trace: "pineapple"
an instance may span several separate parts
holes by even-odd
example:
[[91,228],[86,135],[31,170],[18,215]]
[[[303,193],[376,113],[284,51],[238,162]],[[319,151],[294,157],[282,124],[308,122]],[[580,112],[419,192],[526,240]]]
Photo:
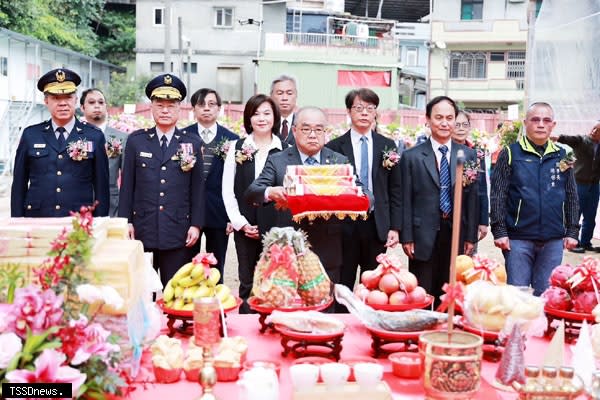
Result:
[[330,280],[318,256],[310,250],[307,250],[304,255],[298,258],[298,267],[299,273],[298,286],[298,293],[302,299],[304,304],[309,306],[321,304],[329,300],[330,296],[331,284]]

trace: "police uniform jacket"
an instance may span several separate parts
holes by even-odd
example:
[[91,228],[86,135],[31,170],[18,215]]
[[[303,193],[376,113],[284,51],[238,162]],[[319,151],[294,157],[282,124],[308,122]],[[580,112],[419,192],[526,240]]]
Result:
[[[107,216],[109,208],[109,175],[104,136],[98,128],[77,120],[64,145],[60,147],[50,120],[26,128],[23,133],[15,156],[14,173],[11,194],[11,217],[67,217],[71,211],[78,211],[82,205],[91,205],[97,200],[98,204],[94,211],[94,216]],[[67,150],[68,144],[82,139],[88,142],[87,158],[80,161],[75,160],[70,157]]]
[[[136,131],[129,136],[123,166],[118,215],[128,219],[134,226],[136,239],[141,240],[146,249],[168,250],[184,247],[188,231],[191,225],[200,228],[204,225],[204,187],[202,165],[201,143],[200,139],[176,129],[171,139],[164,157],[155,128]],[[185,143],[191,144],[196,160],[195,166],[189,171],[183,171],[176,153]]]

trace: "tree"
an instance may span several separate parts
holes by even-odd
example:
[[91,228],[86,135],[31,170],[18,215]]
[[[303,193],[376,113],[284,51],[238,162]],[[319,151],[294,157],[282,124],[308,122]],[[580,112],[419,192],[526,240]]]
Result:
[[107,99],[110,106],[115,106],[119,107],[127,103],[137,103],[145,96],[145,87],[150,78],[144,76],[136,77],[126,74],[113,72],[111,75],[111,81],[108,90],[106,91],[108,94]]
[[99,50],[98,57],[115,64],[123,65],[128,61],[133,60],[133,50],[135,46],[135,28],[136,24],[134,11],[105,11],[102,16],[99,24],[104,28],[98,32],[100,36],[98,46]]

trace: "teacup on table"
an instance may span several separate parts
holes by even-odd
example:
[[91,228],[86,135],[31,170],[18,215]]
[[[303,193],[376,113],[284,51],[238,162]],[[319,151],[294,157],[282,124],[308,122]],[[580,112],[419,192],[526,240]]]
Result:
[[317,382],[319,375],[319,366],[311,364],[298,364],[290,366],[290,374],[293,386],[296,391],[312,391]]
[[333,363],[327,363],[320,366],[321,377],[329,390],[334,389],[346,383],[350,374],[350,367],[345,364],[331,362]]
[[383,366],[377,363],[358,363],[354,365],[354,375],[357,382],[363,390],[369,390],[374,389],[378,385],[382,378],[383,374]]

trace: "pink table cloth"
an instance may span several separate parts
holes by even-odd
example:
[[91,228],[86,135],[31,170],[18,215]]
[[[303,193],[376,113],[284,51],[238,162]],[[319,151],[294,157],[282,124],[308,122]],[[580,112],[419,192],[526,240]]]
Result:
[[[279,360],[282,364],[279,382],[281,400],[287,400],[292,398],[292,389],[289,372],[289,367],[295,359],[290,354],[285,358],[281,356],[282,349],[279,333],[270,332],[259,334],[258,315],[246,315],[232,314],[227,317],[229,336],[243,336],[247,339],[249,347],[247,356],[247,360],[262,359]],[[182,380],[173,384],[156,384],[152,383],[138,386],[131,396],[131,400],[171,399],[184,400],[198,398],[202,392],[198,383],[187,382],[182,373]],[[349,358],[359,356],[372,356],[371,347],[372,340],[365,327],[354,317],[348,314],[333,314],[334,317],[340,319],[347,325],[342,343],[343,349],[341,353],[341,358]],[[377,360],[384,366],[384,379],[392,390],[394,399],[424,399],[424,390],[421,380],[401,379],[392,375],[391,363],[384,357]],[[517,399],[516,394],[497,390],[491,386],[499,363],[484,362],[482,369],[482,383],[476,399],[490,400],[497,399]],[[542,338],[529,338],[526,343],[525,359],[527,364],[540,364],[544,356],[548,341]],[[239,389],[235,382],[218,382],[213,391],[220,400],[237,400],[239,396]],[[569,348],[565,345],[565,357],[570,361],[571,353]],[[178,336],[184,340],[188,340],[186,336]],[[167,333],[165,328],[161,333]]]

